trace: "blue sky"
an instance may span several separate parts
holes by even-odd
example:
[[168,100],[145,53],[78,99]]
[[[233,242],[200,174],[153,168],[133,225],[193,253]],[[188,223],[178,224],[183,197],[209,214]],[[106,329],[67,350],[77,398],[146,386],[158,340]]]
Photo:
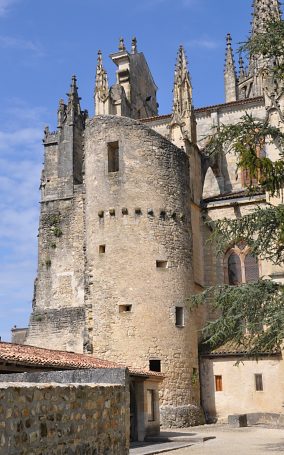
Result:
[[251,18],[251,0],[48,0],[0,0],[0,58],[1,62],[0,83],[0,211],[0,337],[9,342],[11,327],[15,324],[19,327],[27,325],[31,306],[34,279],[36,274],[38,213],[39,205],[39,180],[43,157],[42,140],[44,126],[48,125],[55,130],[58,100],[68,91],[72,74],[76,74],[83,108],[93,115],[93,92],[97,53],[98,48],[102,50],[105,66],[108,71],[110,82],[114,82],[115,68],[107,55],[117,50],[119,37],[123,36],[129,49],[132,36],[137,35],[139,50],[144,52],[159,90],[158,95],[160,114],[170,113],[171,109],[174,65],[178,46],[184,44],[188,57],[194,92],[194,103],[196,107],[223,102],[223,73],[225,40],[226,32],[231,31],[235,45],[248,36]]

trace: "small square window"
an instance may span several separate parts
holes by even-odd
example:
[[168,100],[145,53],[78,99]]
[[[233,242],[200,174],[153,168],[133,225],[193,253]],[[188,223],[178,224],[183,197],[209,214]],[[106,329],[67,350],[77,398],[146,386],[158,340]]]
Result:
[[161,372],[161,361],[157,359],[154,359],[149,361],[149,369],[150,371]]
[[159,268],[164,269],[168,268],[168,261],[157,260],[156,263],[156,267]]
[[135,215],[139,216],[142,215],[142,211],[141,208],[135,208]]
[[215,378],[215,388],[216,392],[218,392],[223,391],[222,376],[220,375],[216,375]]
[[255,374],[255,390],[258,391],[263,391],[263,379],[262,374]]
[[178,327],[184,327],[184,308],[182,307],[175,307],[175,325]]
[[106,245],[99,245],[99,252],[100,254],[104,254],[106,251]]
[[109,173],[118,172],[119,170],[119,144],[117,140],[116,142],[112,142],[107,144],[108,150],[108,171]]
[[119,313],[131,312],[132,310],[132,305],[130,304],[126,304],[128,305],[119,305]]

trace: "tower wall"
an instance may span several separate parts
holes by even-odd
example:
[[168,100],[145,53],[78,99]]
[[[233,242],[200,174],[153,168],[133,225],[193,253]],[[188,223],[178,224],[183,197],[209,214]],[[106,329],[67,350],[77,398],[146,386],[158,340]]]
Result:
[[87,341],[85,337],[85,324],[84,289],[85,281],[84,270],[85,266],[84,247],[84,194],[82,182],[82,175],[83,153],[82,138],[83,124],[80,117],[76,122],[67,117],[65,122],[55,134],[45,130],[44,146],[45,144],[44,165],[41,182],[41,208],[38,241],[38,270],[34,290],[33,309],[30,319],[29,327],[25,343],[42,347],[82,352]]
[[[161,360],[161,370],[166,376],[161,394],[163,423],[167,425],[193,424],[199,420],[199,403],[197,333],[193,315],[188,312],[186,301],[193,289],[191,221],[190,216],[189,164],[186,154],[162,137],[145,126],[129,118],[108,116],[95,118],[88,122],[85,133],[86,247],[88,278],[87,302],[92,311],[90,317],[89,332],[93,341],[93,351],[95,355],[141,368],[149,368],[149,360]],[[108,144],[119,143],[119,171],[108,173]],[[178,327],[176,323],[176,307],[184,307],[184,326]],[[157,267],[157,261],[167,261],[166,267]]]

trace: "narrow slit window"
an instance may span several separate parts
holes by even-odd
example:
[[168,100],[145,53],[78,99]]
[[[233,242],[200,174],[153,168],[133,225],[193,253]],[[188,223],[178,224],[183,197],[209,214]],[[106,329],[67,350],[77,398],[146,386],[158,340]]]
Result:
[[106,245],[99,245],[99,252],[100,254],[104,254],[106,251]]
[[220,375],[216,375],[215,378],[215,388],[216,392],[220,392],[224,390],[223,389],[222,376]]
[[154,359],[149,361],[149,369],[150,371],[161,372],[161,361],[157,359]]
[[184,325],[184,308],[182,307],[175,307],[175,325],[178,327],[183,327]]
[[263,391],[263,379],[262,374],[255,374],[255,390],[258,391]]
[[108,171],[109,173],[118,172],[119,170],[119,144],[117,140],[116,142],[114,142],[108,143]]
[[161,269],[165,269],[168,268],[168,261],[157,260],[156,263],[156,267]]

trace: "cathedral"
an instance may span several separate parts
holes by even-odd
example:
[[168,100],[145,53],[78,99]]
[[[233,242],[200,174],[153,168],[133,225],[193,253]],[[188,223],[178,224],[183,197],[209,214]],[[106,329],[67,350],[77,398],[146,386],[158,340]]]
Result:
[[[41,178],[41,207],[38,244],[38,270],[34,288],[33,308],[24,344],[85,354],[139,368],[161,372],[166,376],[160,391],[161,417],[164,426],[194,425],[201,422],[205,413],[207,420],[221,419],[231,413],[240,412],[282,414],[284,372],[281,353],[267,353],[257,362],[246,360],[238,366],[233,366],[242,354],[227,347],[202,355],[198,353],[201,329],[211,316],[209,308],[189,311],[188,298],[211,285],[226,283],[235,284],[254,281],[263,276],[284,281],[284,270],[267,262],[255,260],[246,245],[234,245],[220,257],[216,256],[206,221],[240,217],[267,203],[278,204],[280,200],[269,200],[265,193],[248,196],[246,189],[247,179],[245,171],[237,168],[235,155],[222,151],[211,159],[203,152],[208,136],[222,124],[236,123],[247,113],[260,120],[268,119],[271,124],[284,129],[284,95],[282,85],[266,78],[263,57],[250,54],[247,66],[241,57],[237,69],[230,33],[227,37],[224,77],[225,103],[194,109],[192,102],[192,87],[184,47],[179,47],[174,74],[173,109],[169,115],[158,115],[157,88],[144,55],[133,37],[130,50],[121,38],[118,50],[109,56],[116,66],[116,83],[110,87],[100,50],[98,56],[94,93],[95,115],[92,119],[81,106],[76,77],[72,79],[67,101],[59,100],[57,131],[51,132],[47,127],[44,132],[44,166]],[[251,35],[261,32],[269,20],[282,20],[279,0],[254,0]],[[279,153],[273,144],[268,144],[265,152],[271,159],[277,159]]]

